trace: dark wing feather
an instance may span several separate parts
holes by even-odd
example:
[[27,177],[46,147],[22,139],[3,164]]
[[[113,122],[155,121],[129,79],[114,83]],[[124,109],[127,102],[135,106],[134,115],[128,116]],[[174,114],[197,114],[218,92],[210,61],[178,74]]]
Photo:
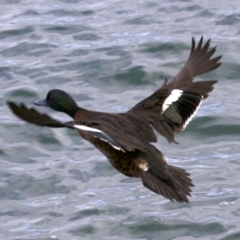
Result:
[[[119,144],[115,139],[106,133],[102,131],[101,131],[97,128],[96,127],[94,128],[91,127],[89,131],[89,129],[81,129],[81,127],[86,127],[86,125],[82,125],[74,124],[75,128],[79,130],[81,132],[85,132],[84,136],[91,137],[95,138],[108,143],[110,145],[115,149],[125,152],[125,151],[124,147]],[[96,125],[95,123],[94,125]]]
[[150,142],[157,142],[157,138],[153,130],[153,129],[145,119],[140,116],[137,115],[130,112],[125,113],[117,114],[119,116],[125,119],[125,121],[129,122],[135,130],[139,135],[147,141]]
[[74,127],[70,124],[72,123],[63,123],[56,120],[45,114],[42,114],[33,108],[29,108],[24,105],[23,103],[17,104],[16,103],[11,101],[7,101],[7,104],[11,110],[16,116],[25,121],[29,123],[35,124],[41,126],[45,126],[55,128],[65,127],[69,128],[73,128]]
[[[214,70],[220,66],[221,64],[222,63],[218,61],[223,57],[221,56],[216,57],[212,59],[211,60],[212,55],[216,52],[216,47],[213,48],[209,50],[210,44],[210,39],[206,42],[204,46],[202,46],[203,41],[203,37],[202,36],[196,48],[195,47],[195,40],[196,39],[192,38],[192,45],[191,52],[187,61],[184,66],[176,76],[175,78],[168,82],[164,83],[163,87],[167,87],[166,86],[170,89],[180,89],[185,90],[185,86],[186,87],[193,81],[194,77]],[[194,90],[197,91],[197,89]]]
[[151,95],[145,99],[141,101],[128,111],[127,113],[133,114],[137,116],[142,118],[153,127],[157,131],[165,137],[171,142],[171,141],[175,142],[174,137],[173,131],[173,127],[166,123],[162,117],[162,108],[163,104],[167,97],[171,94],[171,90],[164,88],[166,89],[159,89],[156,91]]
[[[107,137],[112,139],[118,144],[115,146],[119,146],[125,151],[129,151],[129,152],[137,150],[142,151],[146,151],[146,143],[147,141],[143,135],[139,133],[139,129],[130,121],[126,118],[124,114],[119,114],[119,115],[104,113],[98,114],[97,112],[85,111],[85,116],[81,113],[77,114],[75,118],[75,124],[82,125],[99,130],[106,134],[103,140],[107,141]],[[84,130],[79,130],[80,134]],[[108,143],[111,145],[111,142]]]
[[203,81],[193,82],[187,86],[182,90],[189,92],[190,92],[201,95],[204,98],[202,99],[206,99],[211,91],[214,89],[214,86],[212,86],[218,82],[217,80],[210,80],[208,81]]

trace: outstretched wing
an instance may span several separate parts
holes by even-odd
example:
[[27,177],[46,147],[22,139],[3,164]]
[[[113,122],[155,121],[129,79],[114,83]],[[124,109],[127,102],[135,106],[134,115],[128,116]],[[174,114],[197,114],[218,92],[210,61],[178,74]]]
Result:
[[[86,126],[86,122],[85,125],[80,123],[75,123],[73,126],[81,132],[83,132],[89,136],[87,137],[91,137],[96,138],[102,141],[106,142],[114,148],[114,149],[119,150],[125,152],[127,152],[126,151],[125,147],[120,144],[119,141],[116,140],[108,134],[98,129],[101,127],[97,124],[99,128],[93,127]],[[94,125],[96,125],[95,123]]]
[[218,61],[223,57],[219,56],[211,59],[212,55],[214,54],[216,50],[216,46],[211,49],[209,49],[210,45],[210,38],[203,46],[203,38],[202,36],[196,48],[195,38],[192,38],[192,45],[190,54],[188,59],[184,66],[176,76],[177,77],[173,78],[170,82],[165,81],[162,87],[166,86],[171,89],[178,89],[185,90],[185,89],[188,85],[192,83],[193,79],[197,76],[214,70],[220,66],[221,64],[222,63]]
[[[93,137],[106,142],[110,144],[114,149],[119,150],[125,152],[129,151],[130,152],[137,150],[142,151],[142,152],[146,151],[146,144],[147,140],[145,138],[143,134],[141,134],[139,128],[134,125],[123,113],[118,115],[105,113],[99,114],[94,113],[89,111],[88,113],[88,117],[83,119],[80,113],[77,117],[76,116],[77,121],[75,121],[74,126],[76,128],[80,131],[80,135],[86,133],[89,135],[84,137],[90,141],[89,137]],[[155,136],[152,130],[152,132],[155,140]]]
[[49,116],[48,115],[39,113],[38,111],[33,108],[29,108],[24,105],[23,103],[17,104],[16,103],[11,101],[7,101],[7,104],[13,113],[21,119],[29,123],[35,124],[41,126],[45,126],[55,128],[65,127],[70,128],[75,128],[69,123],[63,123],[54,119]]
[[89,138],[93,137],[105,142],[112,146],[114,149],[122,151],[136,151],[134,150],[146,151],[146,147],[144,143],[145,139],[141,138],[141,134],[139,135],[134,126],[122,116],[118,116],[110,114],[103,114],[101,118],[94,117],[90,117],[88,121],[74,121],[63,123],[59,121],[54,119],[46,114],[39,113],[36,109],[26,107],[23,103],[17,104],[11,101],[7,101],[7,103],[12,112],[21,119],[29,123],[35,124],[39,126],[45,126],[53,128],[68,127],[66,128],[76,129],[79,131],[84,132]]
[[213,85],[217,82],[216,80],[193,82],[194,77],[201,74],[211,71],[219,67],[221,64],[220,60],[222,56],[220,56],[210,59],[216,50],[216,47],[209,49],[210,43],[210,38],[203,46],[203,38],[202,36],[197,46],[193,37],[192,42],[192,46],[189,58],[182,69],[180,71],[171,81],[165,80],[160,88],[150,96],[139,103],[129,110],[129,112],[133,113],[145,118],[156,130],[170,141],[175,142],[173,133],[183,131],[196,113],[203,99],[207,98],[209,93],[213,90]]

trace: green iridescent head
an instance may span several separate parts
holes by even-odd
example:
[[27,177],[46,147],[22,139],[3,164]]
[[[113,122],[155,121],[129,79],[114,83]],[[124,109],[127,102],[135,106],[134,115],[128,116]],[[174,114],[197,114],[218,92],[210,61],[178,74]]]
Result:
[[34,101],[34,104],[38,106],[44,106],[49,107],[54,110],[68,114],[69,116],[73,118],[75,113],[78,109],[78,106],[72,97],[67,93],[61,90],[57,89],[53,89],[48,92],[46,99],[42,100],[38,100]]

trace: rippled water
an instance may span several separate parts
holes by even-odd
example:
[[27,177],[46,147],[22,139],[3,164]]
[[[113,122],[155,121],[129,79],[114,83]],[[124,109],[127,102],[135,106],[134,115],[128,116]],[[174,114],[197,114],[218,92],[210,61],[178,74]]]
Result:
[[[224,1],[198,1],[194,0],[178,1],[115,0],[93,1],[67,0],[57,1],[35,0],[0,1],[1,12],[0,19],[0,118],[1,128],[0,143],[0,240],[39,239],[112,239],[147,239],[176,240],[211,239],[231,240],[240,239],[240,195],[239,178],[240,164],[239,125],[240,109],[240,59],[239,54],[240,42],[240,6],[238,0]],[[10,99],[32,105],[33,99],[44,98],[49,89],[59,88],[67,91],[76,99],[80,106],[101,111],[118,112],[125,111],[138,101],[149,95],[159,86],[165,77],[173,77],[182,66],[189,53],[192,35],[199,39],[201,35],[212,39],[212,45],[218,44],[217,54],[223,54],[223,64],[219,69],[197,79],[218,79],[219,81],[211,95],[203,104],[196,117],[182,134],[176,137],[180,145],[169,144],[160,136],[157,145],[167,156],[170,163],[187,169],[191,174],[195,185],[190,204],[172,203],[143,187],[139,179],[130,179],[117,172],[98,151],[71,130],[42,128],[19,121],[6,107],[5,100]],[[42,108],[38,110],[44,111],[62,120],[68,120],[67,116]]]

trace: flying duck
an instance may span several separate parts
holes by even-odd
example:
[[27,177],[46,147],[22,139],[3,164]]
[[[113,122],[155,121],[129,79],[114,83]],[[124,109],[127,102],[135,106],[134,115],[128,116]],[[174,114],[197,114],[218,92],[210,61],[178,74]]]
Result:
[[129,177],[141,178],[143,185],[152,191],[163,196],[168,199],[180,202],[188,202],[188,196],[191,196],[191,187],[194,186],[187,172],[183,169],[169,164],[165,156],[154,146],[150,143],[157,142],[157,138],[154,130],[164,136],[168,141],[177,143],[174,138],[174,133],[183,131],[196,113],[203,100],[207,98],[217,80],[199,81],[193,82],[194,77],[218,68],[221,64],[220,60],[222,56],[211,58],[216,51],[216,47],[209,49],[210,43],[210,39],[203,45],[203,37],[202,37],[197,45],[192,37],[192,45],[189,57],[185,64],[178,74],[171,80],[165,79],[162,85],[151,95],[138,103],[125,113],[110,113],[93,111],[80,107],[69,94],[62,90],[56,89],[50,90],[44,100],[37,100],[33,103],[38,106],[46,106],[56,111],[63,112],[71,117],[74,121],[63,123],[45,114],[40,113],[33,108],[29,108],[22,103],[16,103],[12,101],[7,101],[8,106],[14,114],[24,121],[41,126],[54,127],[52,128],[64,127],[77,130],[81,137],[88,141],[104,154],[113,166],[120,172]]

